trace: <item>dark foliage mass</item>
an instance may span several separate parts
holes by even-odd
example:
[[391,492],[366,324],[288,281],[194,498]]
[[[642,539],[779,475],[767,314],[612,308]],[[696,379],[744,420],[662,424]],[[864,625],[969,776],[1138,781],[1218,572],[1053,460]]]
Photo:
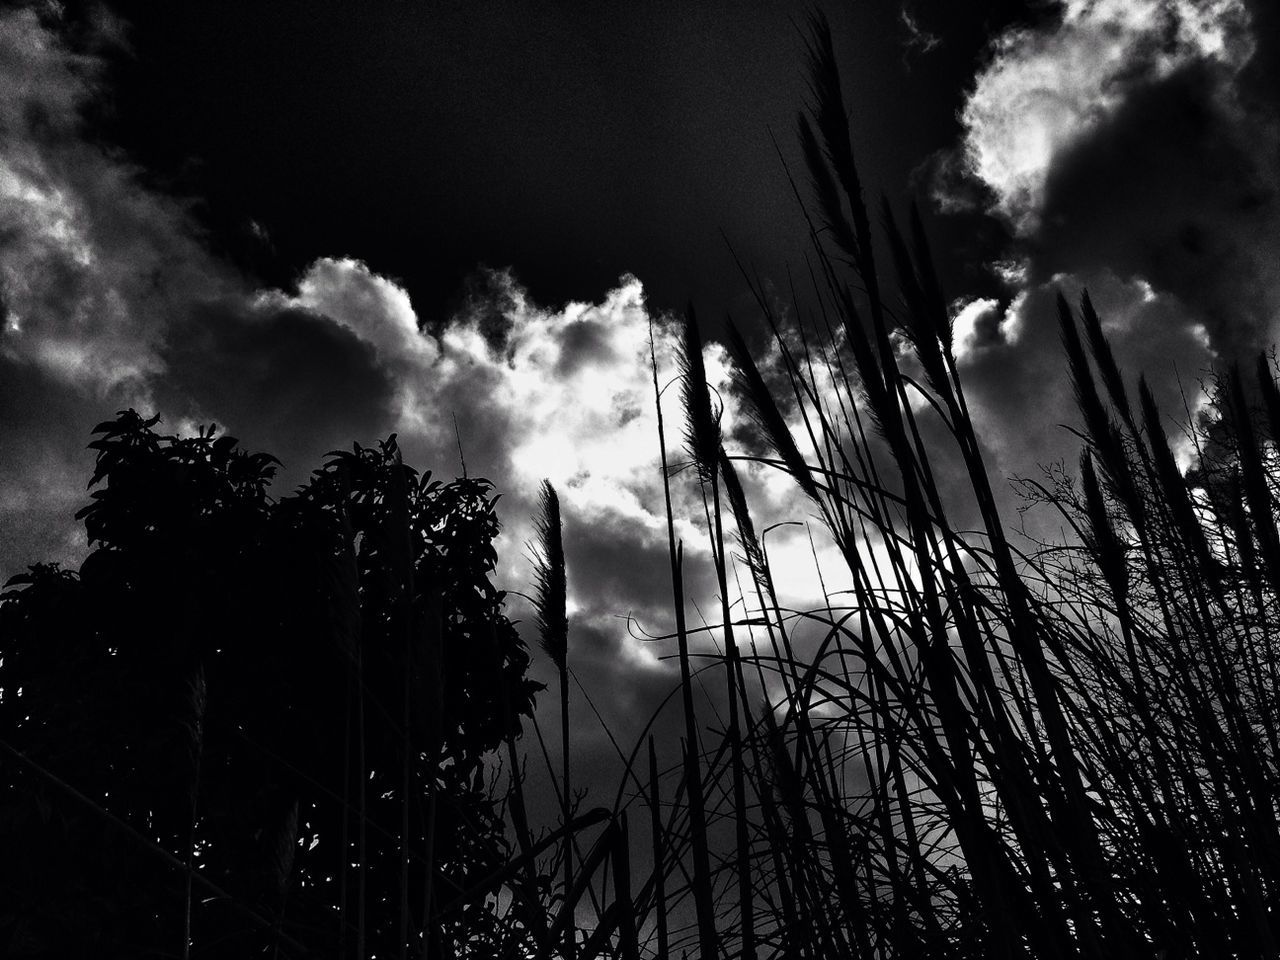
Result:
[[[189,942],[194,956],[250,956],[283,945],[330,955],[356,949],[384,954],[433,914],[507,860],[507,845],[484,776],[483,757],[517,731],[533,706],[527,654],[490,581],[498,523],[488,482],[474,478],[441,483],[402,464],[395,441],[332,455],[298,493],[275,501],[266,492],[275,462],[209,430],[194,438],[162,436],[155,423],[129,411],[96,429],[92,503],[80,512],[93,549],[78,573],[40,565],[14,580],[0,603],[0,730],[7,754],[0,778],[0,954],[47,957],[176,955]],[[486,935],[482,917],[445,914],[443,921]]]

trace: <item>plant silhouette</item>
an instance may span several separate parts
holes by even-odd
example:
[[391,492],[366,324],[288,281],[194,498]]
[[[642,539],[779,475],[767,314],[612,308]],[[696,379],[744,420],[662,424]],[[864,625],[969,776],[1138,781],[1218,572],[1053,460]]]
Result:
[[[297,494],[274,501],[267,489],[277,462],[209,429],[192,438],[160,435],[156,421],[129,411],[96,429],[92,503],[79,513],[93,549],[77,574],[44,564],[13,580],[0,605],[0,737],[30,763],[3,765],[0,935],[10,956],[135,956],[195,950],[201,956],[243,956],[286,943],[328,954],[395,955],[409,941],[456,923],[485,935],[475,914],[428,917],[507,859],[506,842],[482,774],[482,760],[531,713],[536,684],[524,676],[529,658],[490,580],[498,524],[489,483],[478,478],[442,483],[403,464],[395,440],[332,455]],[[189,864],[221,893],[186,889],[184,874],[143,840]]]

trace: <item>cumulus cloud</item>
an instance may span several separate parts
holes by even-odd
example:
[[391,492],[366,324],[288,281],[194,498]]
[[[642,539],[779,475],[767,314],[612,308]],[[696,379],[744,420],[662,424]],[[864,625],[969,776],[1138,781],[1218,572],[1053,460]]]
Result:
[[979,73],[963,107],[964,138],[957,155],[976,192],[939,183],[943,205],[972,204],[975,194],[1012,229],[1024,271],[1012,288],[1103,270],[1174,296],[1191,316],[1177,319],[1204,324],[1215,355],[1235,360],[1273,342],[1280,327],[1280,97],[1252,81],[1255,56],[1272,56],[1256,42],[1254,18],[1244,0],[1066,0],[1059,19],[1035,29],[1014,29],[993,41],[990,61]]
[[99,62],[91,55],[71,52],[31,8],[0,13],[0,308],[0,403],[6,455],[0,462],[0,519],[6,530],[4,569],[12,573],[18,556],[68,560],[80,546],[74,531],[52,519],[55,511],[65,517],[86,474],[85,432],[104,412],[149,400],[149,381],[164,370],[157,351],[159,333],[175,305],[197,296],[216,296],[226,285],[225,273],[208,267],[177,203],[138,188],[132,167],[80,137],[79,112],[97,92]]
[[947,175],[934,184],[943,207],[979,208],[1006,224],[1013,241],[987,268],[1004,284],[1005,297],[956,304],[957,350],[978,419],[1000,473],[1034,475],[1038,464],[1074,460],[1079,443],[1056,425],[1077,423],[1058,339],[1054,292],[1060,289],[1072,299],[1088,288],[1123,366],[1133,378],[1144,372],[1167,413],[1180,420],[1202,403],[1198,380],[1210,366],[1251,357],[1280,337],[1280,96],[1258,82],[1258,57],[1274,57],[1273,46],[1259,43],[1257,14],[1245,0],[1065,0],[1057,17],[1033,28],[1015,28],[995,38],[962,108],[963,135],[954,153],[935,167]]
[[72,50],[61,33],[56,9],[21,8],[0,12],[0,414],[0,443],[8,453],[0,465],[0,519],[5,531],[0,573],[7,576],[37,558],[74,562],[86,546],[70,517],[86,496],[82,486],[91,469],[87,430],[124,407],[161,411],[170,427],[215,420],[255,445],[275,450],[303,474],[326,450],[355,436],[367,439],[389,430],[394,419],[393,372],[381,365],[375,352],[339,321],[313,310],[285,307],[255,293],[250,282],[209,252],[184,203],[143,186],[139,171],[123,157],[84,135],[82,115],[102,94],[102,62],[92,49],[113,41],[115,25],[104,19],[84,38],[88,50]]
[[1060,20],[1047,29],[1014,29],[995,40],[990,64],[980,73],[961,113],[966,132],[964,154],[971,172],[994,192],[996,210],[1022,234],[1033,233],[1038,226],[1049,172],[1060,152],[1091,136],[1120,110],[1135,90],[1162,82],[1192,64],[1209,64],[1229,76],[1238,72],[1253,51],[1249,17],[1242,0],[1066,0]]
[[1158,405],[1174,420],[1185,420],[1186,406],[1196,407],[1201,401],[1198,379],[1211,360],[1204,330],[1193,311],[1171,294],[1158,292],[1146,283],[1101,270],[1086,274],[1054,276],[1042,283],[1027,286],[1007,306],[984,300],[969,304],[959,315],[967,319],[968,331],[958,361],[978,431],[991,453],[990,466],[1001,476],[1039,477],[1041,467],[1064,461],[1073,469],[1080,442],[1063,427],[1080,421],[1068,380],[1058,333],[1056,295],[1060,289],[1073,303],[1087,287],[1122,369],[1129,373],[1131,388],[1139,373],[1145,372]]
[[1216,352],[1226,360],[1247,359],[1277,339],[1280,323],[1280,99],[1265,114],[1228,97],[1230,89],[1217,85],[1210,69],[1202,63],[1136,92],[1097,134],[1061,153],[1046,184],[1042,226],[1034,238],[1036,274],[1075,273],[1102,267],[1143,280],[1183,301],[1204,323]]
[[[586,537],[599,531],[621,544],[618,559],[625,567],[625,549],[667,549],[650,354],[651,331],[661,381],[669,381],[676,369],[677,335],[668,317],[651,318],[639,280],[627,276],[597,304],[573,302],[555,310],[536,305],[508,271],[489,271],[475,286],[485,291],[433,337],[423,332],[402,288],[357,260],[317,260],[299,279],[296,292],[266,291],[255,296],[257,308],[319,317],[371,353],[388,378],[394,417],[388,422],[413,460],[460,469],[459,454],[470,472],[491,477],[513,502],[508,511],[514,544],[505,553],[518,565],[522,537],[531,531],[524,518],[537,510],[531,497],[544,477],[556,485],[569,523],[577,523]],[[727,397],[729,372],[724,351],[714,344],[707,349],[708,371],[714,386]],[[666,391],[664,409],[678,443],[678,390]],[[695,532],[685,520],[680,526],[696,552]],[[734,423],[735,411],[729,404],[724,417],[727,430]],[[683,502],[691,496],[686,484],[675,484]],[[670,452],[674,461],[684,458],[678,447]],[[697,516],[690,500],[685,515]]]

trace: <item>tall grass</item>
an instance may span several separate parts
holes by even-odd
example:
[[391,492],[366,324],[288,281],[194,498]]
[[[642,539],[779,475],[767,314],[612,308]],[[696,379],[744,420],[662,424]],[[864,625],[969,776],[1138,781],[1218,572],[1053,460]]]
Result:
[[[727,723],[713,740],[698,739],[680,543],[667,494],[674,608],[687,742],[664,790],[651,743],[647,775],[654,868],[628,905],[618,882],[590,944],[615,955],[934,957],[1239,957],[1275,954],[1280,850],[1275,807],[1280,740],[1275,696],[1280,558],[1274,498],[1280,490],[1280,394],[1265,358],[1249,376],[1230,370],[1215,383],[1213,416],[1187,427],[1197,448],[1193,472],[1180,471],[1166,432],[1172,426],[1140,379],[1134,400],[1089,299],[1059,305],[1064,354],[1083,424],[1079,478],[1033,489],[1073,533],[1065,543],[1037,543],[1009,535],[958,371],[950,316],[918,214],[910,210],[905,232],[886,203],[874,230],[851,148],[829,30],[819,18],[809,24],[813,109],[797,123],[817,204],[811,220],[819,317],[807,330],[786,329],[763,294],[758,299],[785,375],[783,391],[770,389],[745,340],[731,324],[727,343],[765,454],[727,454],[703,369],[696,317],[686,317],[682,375],[686,448],[706,504],[707,536],[720,598]],[[783,608],[734,464],[753,460],[789,474],[839,550],[854,588],[812,611]],[[732,614],[725,512],[735,523],[750,610]],[[943,423],[953,449],[924,442]],[[618,915],[639,917],[634,936],[615,922]],[[664,479],[669,459],[665,426],[659,423]],[[616,873],[629,864],[618,854],[600,860]],[[906,371],[899,336],[923,378]]]
[[[572,810],[570,746],[567,593],[567,579],[558,494],[549,481],[544,481],[541,494],[542,515],[537,524],[538,546],[535,562],[536,578],[536,606],[541,647],[556,668],[559,694],[561,730],[561,791],[562,823],[566,826],[570,823]],[[563,889],[567,892],[573,889],[572,834],[566,834],[562,849]],[[576,947],[575,923],[571,911],[565,915],[564,952],[568,960],[573,960]]]

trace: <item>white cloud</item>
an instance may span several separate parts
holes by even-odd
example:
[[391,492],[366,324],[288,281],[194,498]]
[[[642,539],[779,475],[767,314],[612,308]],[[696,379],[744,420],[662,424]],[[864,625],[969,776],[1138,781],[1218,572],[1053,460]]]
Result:
[[1277,137],[1273,102],[1243,95],[1244,69],[1257,48],[1246,0],[1065,0],[1056,20],[1007,32],[993,41],[990,62],[978,72],[960,115],[965,130],[959,149],[968,174],[989,191],[990,211],[1011,227],[1015,240],[1007,258],[987,265],[1013,297],[1006,308],[989,299],[956,304],[956,344],[971,405],[997,474],[1037,476],[1039,465],[1077,459],[1079,442],[1058,425],[1078,422],[1058,335],[1054,295],[1059,288],[1073,301],[1087,287],[1130,384],[1143,372],[1166,413],[1176,422],[1185,419],[1183,391],[1193,415],[1204,402],[1197,380],[1219,357],[1247,356],[1275,337],[1276,297],[1274,177]]
[[961,305],[955,311],[953,319],[953,349],[958,363],[963,366],[965,362],[990,336],[990,329],[994,322],[998,330],[999,318],[998,301],[987,298],[976,298]]
[[[391,279],[374,274],[362,262],[352,259],[321,258],[312,263],[297,284],[297,294],[287,302],[324,315],[348,329],[373,346],[384,363],[391,366],[434,358],[432,344],[420,335],[418,321],[406,291]],[[269,303],[281,294],[263,294],[261,299]]]
[[[628,522],[665,537],[649,349],[650,319],[640,281],[627,276],[597,304],[573,302],[556,311],[533,304],[509,273],[496,274],[493,299],[453,319],[435,339],[423,332],[402,288],[358,261],[320,259],[304,273],[293,296],[275,290],[258,296],[259,303],[308,308],[334,320],[374,347],[381,363],[395,375],[402,398],[396,428],[406,444],[456,463],[454,423],[470,466],[490,474],[500,487],[527,502],[544,477],[556,485],[566,509],[583,522]],[[660,377],[668,381],[675,373],[676,339],[668,323],[654,326]],[[710,378],[723,395],[727,395],[728,367],[721,348],[712,344],[705,353]],[[664,406],[671,439],[678,443],[681,418],[674,389]],[[482,328],[485,311],[502,310],[500,341]],[[676,448],[669,453],[677,461],[684,455]]]
[[979,73],[961,114],[966,131],[964,153],[970,172],[994,191],[996,210],[1022,235],[1037,229],[1046,180],[1052,162],[1061,151],[1084,138],[1118,110],[1135,82],[1157,80],[1196,60],[1208,61],[1230,72],[1239,71],[1254,50],[1249,16],[1243,0],[1067,0],[1060,24],[1049,30],[1018,29],[1003,34],[994,44],[991,62]]
[[1083,289],[1088,289],[1129,387],[1131,401],[1136,402],[1136,380],[1144,374],[1162,410],[1176,421],[1184,418],[1181,399],[1184,390],[1194,406],[1199,400],[1198,378],[1215,359],[1193,314],[1175,296],[1155,291],[1142,279],[1128,279],[1100,271],[1080,276],[1057,275],[1021,291],[1002,314],[985,302],[965,309],[975,313],[990,310],[989,318],[998,317],[1000,329],[1009,332],[983,340],[985,345],[964,354],[962,376],[978,434],[993,454],[989,465],[997,476],[1038,477],[1040,466],[1062,461],[1074,465],[1081,442],[1061,425],[1080,425],[1059,338],[1056,293],[1060,289],[1074,305]]
[[[172,309],[196,298],[220,295],[230,273],[207,258],[178,204],[138,186],[135,170],[119,157],[78,136],[79,113],[98,92],[100,63],[90,56],[72,53],[29,7],[0,13],[0,246],[0,295],[8,315],[0,340],[0,355],[13,362],[35,364],[57,382],[88,395],[145,403],[145,380],[164,371],[155,347]],[[110,38],[111,24],[99,26],[99,39]]]

